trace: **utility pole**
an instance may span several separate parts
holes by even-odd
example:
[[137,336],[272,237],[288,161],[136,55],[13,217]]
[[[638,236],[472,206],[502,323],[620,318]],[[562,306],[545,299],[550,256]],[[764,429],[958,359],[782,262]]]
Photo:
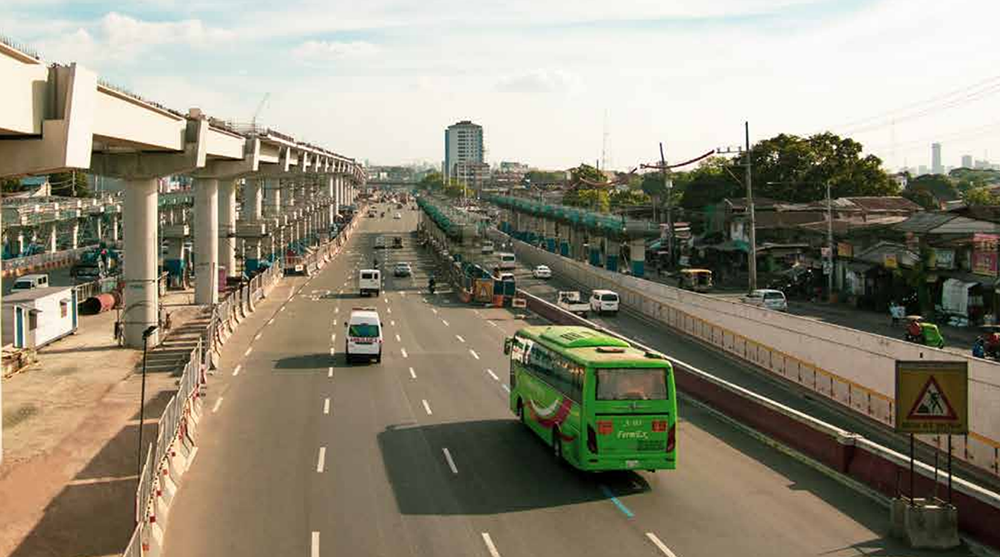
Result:
[[828,247],[827,262],[827,267],[828,301],[832,301],[833,291],[833,252],[834,246],[833,231],[832,210],[831,187],[828,179],[826,183],[827,222]]
[[[672,201],[671,197],[672,182],[668,176],[668,171],[662,142],[660,142],[659,147],[661,158],[661,171],[667,199],[667,229],[668,251],[669,268],[674,268],[675,257],[674,234],[672,216]],[[655,218],[655,205],[654,203],[654,220]]]
[[749,274],[749,287],[751,291],[757,289],[756,248],[756,237],[755,214],[752,191],[751,155],[749,137],[749,127],[748,120],[745,124],[745,133],[746,155],[745,162],[747,202],[749,212],[750,224],[750,229],[749,240],[750,246],[748,266]]

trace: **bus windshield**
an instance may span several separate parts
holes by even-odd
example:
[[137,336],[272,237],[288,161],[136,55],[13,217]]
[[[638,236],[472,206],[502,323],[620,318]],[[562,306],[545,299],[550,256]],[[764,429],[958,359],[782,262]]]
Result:
[[665,378],[665,370],[661,368],[641,369],[632,368],[618,369],[605,369],[595,369],[596,381],[596,399],[605,401],[628,400],[666,400],[668,396]]
[[356,337],[378,337],[379,331],[377,325],[373,324],[352,324],[349,328],[349,336]]

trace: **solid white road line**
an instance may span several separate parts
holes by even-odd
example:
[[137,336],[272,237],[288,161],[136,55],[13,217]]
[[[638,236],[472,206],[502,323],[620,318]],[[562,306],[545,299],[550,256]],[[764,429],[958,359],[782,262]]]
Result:
[[237,376],[239,373],[241,369],[241,365],[237,365],[234,369],[233,373],[232,374],[233,376]]
[[196,456],[197,456],[199,448],[198,446],[194,446],[189,457],[187,461],[187,468],[189,471],[192,466]]
[[405,348],[403,348],[402,347],[401,352],[403,358],[408,358],[408,356],[407,352]]
[[470,349],[469,351],[474,358],[478,360],[480,359],[480,357],[474,350]]
[[456,339],[458,339],[460,342],[465,343],[465,339],[459,335],[455,335]]
[[500,557],[500,554],[494,544],[488,532],[481,533],[484,542],[491,556],[492,557]]
[[645,535],[662,553],[668,557],[676,557],[674,553],[654,534],[648,531]]
[[492,369],[486,369],[487,372],[494,380],[499,381],[499,379]]
[[458,471],[453,459],[448,449],[443,447],[443,452],[447,462],[453,474],[457,475]]
[[333,377],[333,367],[331,366],[332,367],[328,367],[328,377]]
[[442,319],[442,322],[446,327],[450,325],[448,321]]
[[396,337],[397,342],[401,342],[401,339],[399,334],[395,334],[395,339]]
[[432,415],[432,411],[427,400],[423,398],[422,403],[426,412],[428,415]]
[[416,379],[416,375],[414,369],[415,368],[409,367],[409,372],[411,376],[412,379]]
[[321,474],[324,470],[325,464],[325,457],[326,447],[320,447],[319,452],[316,471]]
[[330,410],[330,401],[329,397],[327,397],[324,402],[324,414],[329,414]]
[[320,532],[314,530],[311,534],[311,552],[310,557],[319,557],[320,553],[320,543],[319,545],[320,537]]
[[252,352],[253,348],[252,346],[250,347],[248,347],[244,354],[246,356],[247,356]]
[[218,398],[212,408],[212,413],[217,413],[220,407],[223,400],[223,397]]

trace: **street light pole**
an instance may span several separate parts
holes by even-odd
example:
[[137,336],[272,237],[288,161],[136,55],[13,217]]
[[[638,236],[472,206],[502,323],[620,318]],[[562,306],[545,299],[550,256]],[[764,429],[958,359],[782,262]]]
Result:
[[148,338],[157,330],[158,326],[154,325],[144,330],[142,336],[143,342],[142,378],[141,382],[140,411],[138,431],[137,462],[137,477],[141,478],[143,464],[142,459],[142,435],[143,431],[146,376],[147,354]]
[[[668,260],[668,267],[673,270],[676,259],[674,254],[675,248],[672,212],[672,198],[671,200],[672,181],[669,177],[668,168],[665,159],[662,141],[659,144],[661,159],[661,165],[664,188],[667,198],[667,222]],[[654,215],[655,213],[655,203],[654,205]]]
[[751,291],[755,290],[757,286],[756,247],[756,237],[755,212],[753,200],[752,187],[751,158],[749,138],[749,127],[748,122],[745,122],[745,131],[746,153],[745,166],[746,178],[747,200],[750,222],[750,230],[749,239],[750,247],[748,267],[749,273],[749,287]]
[[834,250],[832,211],[831,186],[829,181],[826,181],[827,220],[828,252],[827,256],[828,268],[827,280],[828,286],[828,301],[832,301],[833,291],[833,248]]

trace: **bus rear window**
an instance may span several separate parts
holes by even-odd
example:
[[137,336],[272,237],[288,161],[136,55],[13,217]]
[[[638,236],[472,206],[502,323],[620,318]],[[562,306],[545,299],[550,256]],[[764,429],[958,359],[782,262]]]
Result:
[[369,338],[378,337],[379,333],[379,329],[377,325],[373,324],[363,324],[354,324],[350,325],[348,335],[354,337],[365,337]]
[[665,376],[666,370],[662,368],[644,369],[629,368],[623,369],[600,369],[595,369],[596,375],[596,399],[608,401],[625,400],[666,400],[668,396]]

